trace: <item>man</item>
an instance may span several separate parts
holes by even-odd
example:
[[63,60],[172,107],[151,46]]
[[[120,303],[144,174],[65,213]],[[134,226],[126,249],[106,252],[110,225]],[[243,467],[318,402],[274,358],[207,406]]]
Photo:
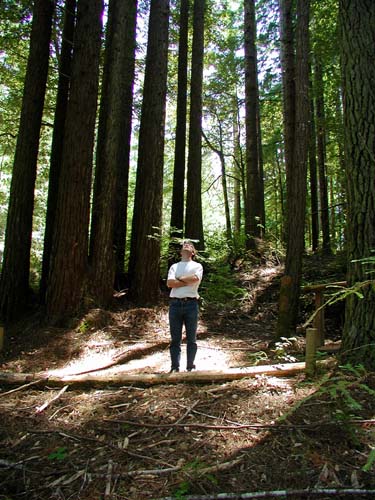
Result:
[[194,245],[190,242],[184,242],[180,251],[181,257],[181,261],[171,266],[168,273],[167,285],[171,290],[170,295],[169,318],[171,341],[170,345],[171,367],[170,372],[179,372],[180,364],[182,332],[183,325],[185,325],[187,344],[187,371],[195,369],[194,362],[197,350],[196,335],[199,309],[198,302],[199,297],[198,290],[203,274],[203,270],[202,265],[192,260],[196,253]]

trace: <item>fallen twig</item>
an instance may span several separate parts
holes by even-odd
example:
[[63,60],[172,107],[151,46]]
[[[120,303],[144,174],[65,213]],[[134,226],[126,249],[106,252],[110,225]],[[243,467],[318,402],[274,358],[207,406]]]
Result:
[[[249,424],[227,425],[194,424],[193,423],[187,424],[179,423],[177,422],[169,424],[153,424],[126,420],[112,419],[102,419],[106,422],[126,424],[139,427],[152,428],[171,428],[175,427],[184,428],[197,428],[219,430],[226,430],[254,428],[267,428],[274,427],[276,424]],[[292,427],[290,426],[284,426],[287,427]]]
[[113,461],[109,459],[108,464],[107,479],[105,491],[105,498],[107,498],[110,496],[111,490],[112,475],[113,465]]
[[22,385],[14,389],[10,390],[6,392],[0,393],[0,397],[1,397],[17,392],[27,388],[31,386],[40,384],[40,383],[44,382],[45,379],[39,379],[32,382],[25,384]]
[[176,424],[180,424],[193,409],[199,404],[199,400],[195,402],[191,405],[181,417],[177,420]]
[[58,399],[60,398],[63,393],[67,390],[69,386],[67,385],[60,390],[56,396],[55,396],[50,400],[44,403],[43,405],[36,408],[36,413],[41,413],[49,406]]
[[[123,452],[132,457],[159,463],[163,463],[161,461],[151,457],[132,452],[126,448],[123,448],[108,442],[101,441],[101,440],[95,437],[86,436],[78,435],[78,436],[71,434],[66,433],[59,430],[45,430],[29,429],[28,432],[38,434],[58,434],[66,438],[71,439],[77,441],[86,441],[95,443],[100,445],[104,447],[108,447]],[[164,464],[170,467],[170,464],[166,463]]]
[[[211,495],[190,495],[184,496],[184,500],[244,500],[266,498],[276,498],[280,497],[285,498],[297,498],[317,496],[328,496],[347,495],[360,496],[373,495],[375,494],[375,490],[349,489],[340,488],[336,489],[311,489],[289,490],[266,491],[247,493],[218,493]],[[176,497],[164,497],[157,500],[176,500]]]
[[198,475],[201,476],[208,474],[210,474],[227,470],[241,463],[243,459],[239,458],[240,459],[236,459],[229,462],[225,462],[217,464],[216,465],[203,468],[199,468],[197,471]]
[[[339,426],[344,423],[338,421],[314,422],[310,424],[300,424],[302,425],[287,423],[289,424],[279,424],[276,422],[268,424],[261,424],[257,423],[249,424],[219,425],[202,424],[198,423],[188,423],[186,424],[177,422],[169,424],[155,424],[118,419],[102,419],[107,422],[122,424],[126,424],[138,427],[153,428],[171,428],[175,427],[182,428],[198,428],[216,430],[227,430],[256,429],[269,429],[271,428],[276,430],[281,429],[291,430],[295,429],[302,430],[314,429],[326,426]],[[359,424],[364,425],[371,425],[375,424],[375,420],[361,420],[353,419],[345,423]],[[210,417],[214,419],[219,417]]]
[[11,462],[7,460],[1,459],[0,460],[0,467],[11,468],[19,469],[23,469],[25,463],[33,460],[40,459],[40,456],[32,456],[30,457],[25,459],[17,462]]

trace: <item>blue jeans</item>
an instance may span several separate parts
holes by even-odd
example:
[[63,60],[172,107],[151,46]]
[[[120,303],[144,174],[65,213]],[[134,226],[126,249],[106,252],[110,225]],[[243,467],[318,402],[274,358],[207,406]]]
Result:
[[174,370],[180,367],[182,331],[183,325],[185,325],[187,345],[187,369],[194,367],[194,362],[197,350],[196,336],[198,321],[199,306],[197,300],[181,300],[170,298],[169,313],[169,319],[171,339],[170,347],[171,365]]

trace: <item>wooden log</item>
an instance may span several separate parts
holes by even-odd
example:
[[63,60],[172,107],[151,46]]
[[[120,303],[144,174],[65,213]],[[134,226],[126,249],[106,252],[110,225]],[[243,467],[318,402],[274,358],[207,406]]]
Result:
[[[74,376],[64,376],[60,377],[51,375],[47,373],[18,373],[0,372],[0,384],[8,385],[13,384],[22,384],[35,381],[35,385],[43,386],[48,384],[48,386],[85,386],[96,387],[113,386],[134,385],[134,384],[147,386],[163,384],[192,383],[198,383],[225,382],[264,375],[278,377],[292,376],[305,371],[305,362],[299,363],[292,363],[269,365],[264,365],[242,368],[229,369],[224,371],[201,371],[173,373],[141,374],[134,374],[122,373],[110,374],[106,373],[86,374]],[[335,360],[323,360],[317,364],[328,367],[335,365]]]
[[306,346],[305,361],[306,365],[305,370],[307,376],[314,376],[316,371],[316,353],[318,329],[314,328],[308,328],[306,331]]

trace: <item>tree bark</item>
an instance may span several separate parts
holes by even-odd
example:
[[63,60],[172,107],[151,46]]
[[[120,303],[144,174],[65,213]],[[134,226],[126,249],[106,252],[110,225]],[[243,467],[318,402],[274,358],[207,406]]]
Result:
[[180,23],[178,63],[178,84],[177,107],[177,118],[175,142],[174,167],[171,215],[171,236],[177,238],[181,238],[183,234],[184,220],[184,196],[185,174],[186,125],[187,111],[187,82],[188,60],[188,32],[189,10],[189,0],[181,0],[180,13]]
[[319,182],[320,210],[320,215],[322,234],[322,250],[324,254],[329,255],[332,253],[331,247],[329,218],[328,195],[326,165],[326,132],[325,119],[324,98],[323,75],[322,67],[319,61],[315,61],[315,81],[316,103],[317,131],[317,146],[318,160]]
[[95,121],[97,105],[100,49],[101,39],[102,0],[77,0],[77,21],[75,34],[70,93],[67,112],[62,165],[58,194],[56,224],[53,241],[50,269],[46,298],[47,318],[51,323],[62,322],[80,309],[87,272],[88,258],[88,236]]
[[[223,371],[203,371],[153,374],[105,373],[58,376],[45,373],[18,373],[0,372],[0,383],[9,385],[22,384],[33,382],[37,385],[60,386],[64,385],[98,387],[137,384],[149,385],[187,383],[204,383],[237,380],[256,377],[260,375],[265,375],[278,377],[291,376],[305,371],[305,362],[298,363],[290,363],[270,365],[262,365],[245,368],[234,368]],[[335,360],[326,360],[317,364],[323,366],[334,366]]]
[[[97,156],[93,201],[90,247],[90,292],[98,305],[107,306],[112,299],[115,280],[116,264],[116,249],[114,243],[116,212],[116,196],[118,189],[118,174],[123,168],[126,188],[123,194],[126,200],[128,183],[130,128],[127,124],[131,121],[132,99],[128,99],[129,89],[123,82],[133,84],[134,72],[128,74],[129,61],[134,61],[135,39],[136,1],[111,0],[109,5],[105,60],[103,72],[103,80],[99,123]],[[126,208],[121,214],[126,225]]]
[[318,181],[317,172],[316,149],[316,131],[314,114],[314,102],[311,94],[310,99],[310,115],[311,119],[310,126],[309,159],[310,194],[311,224],[311,245],[313,252],[317,252],[319,245],[319,219],[318,215],[319,211],[318,198]]
[[0,317],[5,321],[11,320],[18,316],[27,305],[29,294],[30,255],[32,235],[32,222],[34,203],[34,193],[37,170],[37,161],[39,145],[40,132],[46,88],[53,12],[54,8],[54,2],[47,0],[34,0],[32,27],[28,60],[26,72],[20,122],[14,161],[7,221],[3,263],[0,285]]
[[137,20],[137,10],[138,0],[125,0],[127,8],[126,18],[125,37],[121,51],[123,54],[122,65],[122,79],[123,91],[122,116],[120,124],[120,128],[122,131],[122,147],[119,148],[117,160],[117,180],[115,201],[114,246],[116,265],[116,272],[115,287],[120,291],[124,286],[125,253],[127,236],[128,185],[130,162],[130,157],[132,126],[133,100],[133,92],[135,73],[136,26]]
[[264,202],[264,194],[262,190],[263,183],[261,178],[259,166],[258,129],[258,93],[257,70],[256,34],[255,4],[254,0],[245,0],[245,83],[246,132],[246,185],[247,183],[245,206],[245,220],[246,246],[248,250],[255,250],[257,247],[257,242],[262,233],[260,225],[264,215],[264,210],[262,206]]
[[[284,135],[284,151],[286,172],[293,169],[294,146],[295,132],[295,40],[293,24],[293,0],[279,0],[280,22],[281,56],[282,81],[283,91],[283,107]],[[289,177],[287,173],[287,183]]]
[[308,94],[309,86],[309,20],[310,0],[297,0],[296,53],[296,68],[295,137],[292,170],[287,170],[287,207],[287,247],[285,269],[285,274],[280,293],[279,312],[276,334],[277,338],[294,335],[297,322],[302,264],[302,258],[304,247],[305,214],[306,208],[306,187],[307,165],[309,134],[309,118],[310,106]]
[[129,274],[130,284],[129,295],[131,299],[139,303],[146,303],[155,301],[159,297],[160,291],[159,287],[160,271],[159,265],[160,257],[160,244],[162,213],[164,133],[167,80],[169,9],[169,0],[152,0],[150,14],[146,63],[139,141],[137,175],[132,230],[131,251],[129,265]]
[[[375,96],[373,90],[373,84],[375,77],[375,67],[373,63],[375,50],[373,42],[375,38],[375,3],[371,0],[340,0],[341,42],[342,73],[344,96],[344,120],[346,173],[348,190],[347,236],[348,268],[347,276],[348,286],[373,278],[375,269],[373,252],[375,248],[375,136],[374,132],[375,112]],[[375,319],[374,310],[375,292],[373,283],[362,290],[363,298],[355,294],[350,295],[346,301],[345,318],[343,337],[343,359],[354,364],[360,363],[370,370],[375,370]],[[366,265],[361,259],[371,259]]]
[[237,96],[233,101],[233,145],[234,167],[234,216],[233,214],[234,222],[234,233],[236,238],[239,238],[241,230],[241,192],[242,170],[241,166],[242,164],[242,159],[240,137],[240,130],[238,106],[238,99]]
[[66,0],[65,5],[64,19],[59,66],[59,74],[54,121],[50,165],[46,220],[44,242],[44,247],[42,265],[42,273],[40,285],[40,301],[44,304],[48,278],[54,229],[56,217],[59,177],[60,177],[65,123],[69,93],[73,45],[75,22],[76,0]]
[[193,23],[192,62],[190,93],[190,113],[189,136],[189,148],[187,174],[186,210],[185,221],[185,236],[190,239],[194,240],[198,249],[204,249],[203,219],[202,211],[202,104],[203,67],[204,49],[204,28],[205,0],[194,0]]

